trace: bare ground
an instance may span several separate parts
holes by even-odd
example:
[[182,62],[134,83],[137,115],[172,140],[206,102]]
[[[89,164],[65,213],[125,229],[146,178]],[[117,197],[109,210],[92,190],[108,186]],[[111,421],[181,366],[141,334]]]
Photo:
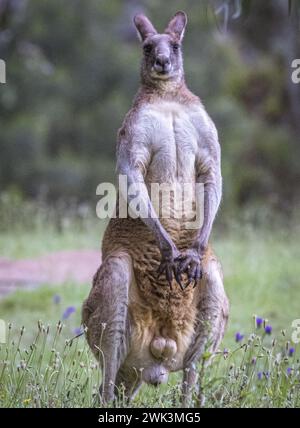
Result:
[[101,256],[100,251],[90,250],[77,250],[73,251],[60,251],[49,254],[36,259],[32,259],[12,260],[0,257],[0,298],[18,289],[32,289],[44,284],[62,284],[67,281],[71,281],[75,283],[84,283],[91,284],[92,278],[101,262]]

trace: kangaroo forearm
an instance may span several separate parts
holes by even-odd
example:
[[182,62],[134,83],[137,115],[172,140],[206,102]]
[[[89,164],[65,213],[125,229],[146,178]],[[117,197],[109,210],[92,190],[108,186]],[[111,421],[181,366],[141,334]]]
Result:
[[215,185],[210,183],[205,185],[204,192],[204,210],[203,223],[198,233],[194,243],[194,248],[201,254],[207,246],[216,214],[220,203],[221,195],[221,190]]
[[127,189],[121,189],[121,193],[127,192],[127,195],[122,195],[126,197],[129,208],[130,214],[136,218],[140,218],[153,234],[159,247],[161,252],[171,247],[176,248],[171,238],[162,225],[156,213],[149,197],[148,191],[143,178],[139,172],[127,174]]

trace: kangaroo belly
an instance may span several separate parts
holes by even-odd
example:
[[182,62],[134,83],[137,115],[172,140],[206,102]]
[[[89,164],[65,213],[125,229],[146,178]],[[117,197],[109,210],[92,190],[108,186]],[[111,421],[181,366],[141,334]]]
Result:
[[[165,323],[179,323],[184,317],[188,317],[189,307],[193,299],[194,288],[190,286],[183,292],[175,281],[171,289],[168,284],[165,277],[157,278],[157,272],[161,259],[161,255],[154,237],[149,229],[144,225],[140,219],[134,219],[130,218],[122,219],[115,218],[110,221],[105,233],[102,246],[103,250],[103,257],[115,251],[126,250],[131,257],[135,282],[135,286],[139,293],[139,300],[140,304],[150,308],[154,317],[158,318]],[[195,238],[195,230],[190,230],[183,227],[181,222],[173,219],[161,219],[162,224],[170,235],[173,241],[181,251],[190,247]]]
[[[102,245],[102,250],[104,256],[119,248],[126,249],[137,264],[136,266],[138,269],[138,263],[140,260],[140,268],[151,270],[152,264],[158,265],[160,258],[160,252],[153,234],[142,221],[141,219],[134,219],[130,217],[126,218],[112,218],[109,223],[104,235]],[[171,218],[160,218],[160,222],[180,251],[189,248],[194,241],[197,233],[197,229],[187,227],[187,218],[176,218],[172,215]],[[149,263],[145,263],[148,259]]]
[[[174,280],[171,289],[164,276],[157,278],[157,272],[161,259],[161,255],[158,247],[152,234],[142,222],[140,219],[112,219],[106,231],[103,241],[103,258],[114,251],[123,250],[128,252],[131,257],[136,289],[138,290],[140,304],[150,308],[155,318],[159,318],[164,323],[180,323],[185,317],[189,318],[189,307],[193,299],[194,288],[189,286],[183,292]],[[162,218],[162,224],[171,236],[173,241],[181,251],[190,247],[195,237],[195,231],[184,229],[181,230],[181,224],[177,221],[165,221]]]

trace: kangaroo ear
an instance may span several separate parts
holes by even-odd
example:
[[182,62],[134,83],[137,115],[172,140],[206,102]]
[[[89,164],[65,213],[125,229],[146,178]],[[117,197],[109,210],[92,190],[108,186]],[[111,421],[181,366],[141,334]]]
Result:
[[187,22],[187,17],[186,13],[182,11],[178,11],[170,21],[165,31],[165,33],[175,36],[180,42],[182,40],[184,35],[185,29]]
[[158,34],[156,30],[150,21],[147,17],[141,14],[138,14],[134,16],[134,23],[136,28],[138,32],[139,38],[143,41],[150,35]]

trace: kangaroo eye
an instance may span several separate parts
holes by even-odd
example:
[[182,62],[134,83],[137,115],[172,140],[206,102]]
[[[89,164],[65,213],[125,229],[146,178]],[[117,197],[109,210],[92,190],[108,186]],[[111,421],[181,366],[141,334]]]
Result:
[[173,44],[173,51],[176,52],[178,51],[180,46],[178,45],[180,44]]
[[152,49],[152,45],[148,44],[144,46],[143,49],[145,54],[148,55],[151,53]]

